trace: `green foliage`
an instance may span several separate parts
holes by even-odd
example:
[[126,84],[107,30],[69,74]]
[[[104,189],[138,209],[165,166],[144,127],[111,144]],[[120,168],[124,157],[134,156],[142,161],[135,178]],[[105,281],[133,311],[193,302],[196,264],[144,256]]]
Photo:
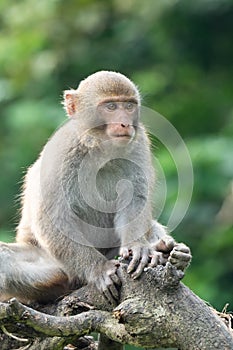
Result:
[[[233,227],[218,218],[218,214],[222,205],[223,198],[227,195],[233,176],[232,156],[233,144],[233,139],[226,136],[209,136],[204,139],[196,137],[186,142],[189,149],[193,164],[195,184],[191,205],[186,216],[181,224],[176,230],[175,235],[177,239],[185,241],[192,248],[193,254],[193,260],[184,281],[188,285],[201,297],[206,300],[219,309],[222,309],[227,302],[232,303],[233,288],[232,279],[233,274],[232,265]],[[176,176],[176,170],[172,161],[168,162],[167,150],[163,150],[159,155],[159,159],[162,165],[168,180],[170,197],[168,195],[167,212],[169,208],[169,201],[175,200],[176,196],[177,184],[174,180]],[[163,215],[167,214],[166,210]]]
[[[76,87],[79,81],[96,70],[107,69],[120,71],[132,78],[141,89],[144,104],[156,110],[170,120],[182,136],[190,151],[194,169],[194,189],[191,205],[184,219],[174,233],[177,239],[185,241],[192,247],[193,261],[184,281],[204,299],[221,309],[227,301],[233,309],[233,272],[232,267],[233,227],[227,221],[219,220],[218,214],[229,192],[233,176],[233,108],[232,103],[233,43],[233,0],[176,1],[104,0],[59,1],[3,0],[0,4],[0,150],[1,171],[0,176],[0,240],[12,240],[13,230],[18,220],[19,196],[22,177],[26,169],[36,158],[42,146],[50,135],[65,119],[61,104],[62,89]],[[157,140],[153,140],[155,152],[166,176],[168,193],[161,221],[166,222],[177,195],[177,177],[176,168],[169,154]]]

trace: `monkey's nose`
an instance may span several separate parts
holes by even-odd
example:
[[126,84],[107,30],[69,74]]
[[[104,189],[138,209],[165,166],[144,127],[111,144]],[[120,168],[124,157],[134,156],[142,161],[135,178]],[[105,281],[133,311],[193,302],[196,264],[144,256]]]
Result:
[[129,124],[121,124],[121,125],[123,128],[128,127],[129,127]]

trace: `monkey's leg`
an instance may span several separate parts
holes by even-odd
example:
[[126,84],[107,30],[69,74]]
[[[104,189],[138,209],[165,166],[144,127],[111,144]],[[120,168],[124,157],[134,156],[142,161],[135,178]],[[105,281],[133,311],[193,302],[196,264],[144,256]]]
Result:
[[124,350],[124,345],[123,345],[108,338],[103,334],[101,334],[99,335],[98,344],[98,350]]
[[8,244],[0,242],[0,301],[6,300],[12,297],[15,297],[22,301],[40,301],[44,302],[52,300],[61,295],[68,289],[68,279],[66,275],[62,270],[57,261],[50,257],[46,252],[39,248],[28,244],[24,244],[16,243]]

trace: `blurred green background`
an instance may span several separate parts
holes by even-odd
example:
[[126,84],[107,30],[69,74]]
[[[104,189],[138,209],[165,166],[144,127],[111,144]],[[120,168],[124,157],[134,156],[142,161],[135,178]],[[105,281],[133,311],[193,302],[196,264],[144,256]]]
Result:
[[[11,241],[14,237],[14,230],[19,217],[19,195],[23,175],[27,167],[36,159],[43,144],[65,117],[61,104],[63,90],[71,87],[76,88],[79,81],[97,70],[106,69],[119,71],[127,75],[139,86],[143,96],[143,104],[154,109],[166,117],[177,129],[190,151],[194,170],[194,189],[190,207],[184,219],[174,232],[175,238],[188,244],[192,248],[193,260],[184,281],[194,292],[220,310],[229,302],[229,309],[233,310],[233,101],[233,0],[156,0],[99,0],[39,0],[1,0],[0,5],[0,204],[0,240]],[[167,181],[168,195],[161,221],[165,223],[169,210],[174,204],[177,192],[177,171],[166,149],[154,139],[155,152],[163,168]]]

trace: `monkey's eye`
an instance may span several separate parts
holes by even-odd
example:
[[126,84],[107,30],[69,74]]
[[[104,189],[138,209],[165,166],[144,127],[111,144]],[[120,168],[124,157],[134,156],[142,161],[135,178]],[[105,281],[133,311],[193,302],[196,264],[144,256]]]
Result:
[[109,111],[113,111],[117,109],[117,104],[114,102],[110,102],[106,104],[106,107]]
[[125,110],[126,109],[129,111],[133,111],[135,108],[135,104],[132,102],[126,102],[125,106]]

